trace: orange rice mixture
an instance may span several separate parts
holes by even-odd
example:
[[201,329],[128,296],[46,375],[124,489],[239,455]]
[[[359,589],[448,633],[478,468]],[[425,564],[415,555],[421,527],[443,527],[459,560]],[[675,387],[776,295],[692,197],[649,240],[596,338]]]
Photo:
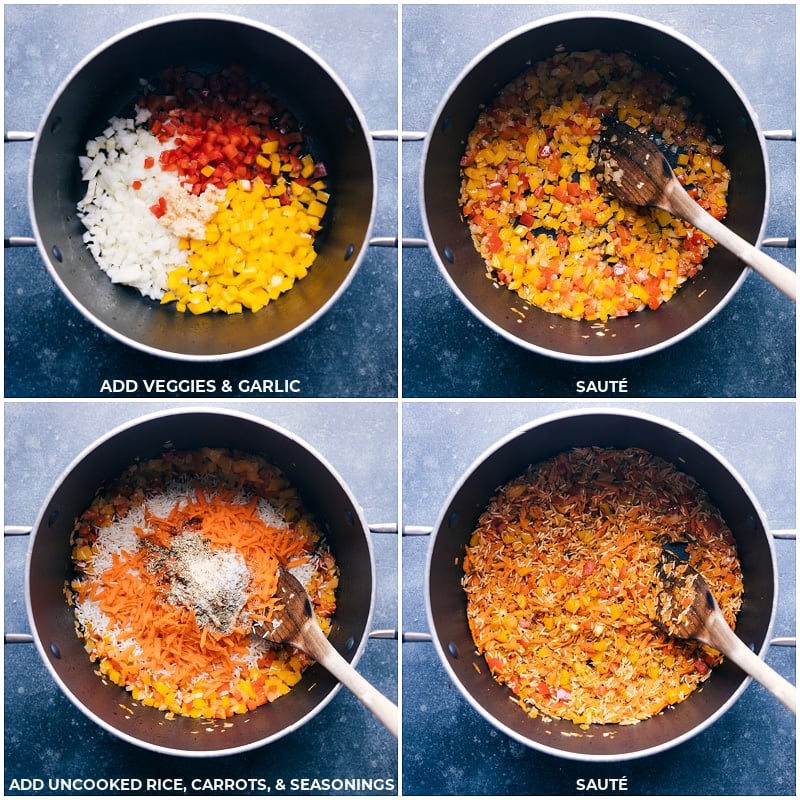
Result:
[[487,277],[508,287],[530,304],[571,319],[605,320],[648,308],[655,309],[671,298],[682,284],[697,273],[714,242],[702,232],[661,210],[629,206],[599,191],[593,154],[604,117],[613,117],[653,137],[664,147],[677,175],[692,197],[718,220],[726,217],[729,172],[720,157],[724,148],[712,138],[699,117],[691,115],[688,98],[681,96],[659,75],[647,71],[628,55],[594,51],[557,55],[534,66],[507,85],[479,117],[468,139],[461,163],[462,177],[460,204],[477,249],[487,264]]
[[218,720],[245,713],[288,692],[312,660],[295,648],[270,645],[252,632],[255,622],[268,622],[279,608],[274,597],[279,566],[293,571],[309,592],[317,618],[326,634],[334,611],[338,569],[315,523],[282,473],[261,458],[231,450],[207,448],[199,451],[163,453],[162,457],[135,464],[101,492],[75,523],[71,541],[74,576],[66,587],[67,599],[73,607],[76,630],[102,679],[124,687],[136,701],[174,715]]
[[742,575],[733,537],[722,517],[693,479],[645,450],[586,447],[566,452],[532,467],[500,489],[482,515],[466,549],[463,567],[468,619],[474,642],[494,678],[512,691],[514,700],[530,715],[563,718],[585,728],[592,723],[633,724],[687,698],[721,660],[719,652],[697,642],[670,638],[655,625],[655,600],[660,585],[656,570],[665,542],[685,542],[690,564],[704,576],[730,625],[734,626],[743,593]]

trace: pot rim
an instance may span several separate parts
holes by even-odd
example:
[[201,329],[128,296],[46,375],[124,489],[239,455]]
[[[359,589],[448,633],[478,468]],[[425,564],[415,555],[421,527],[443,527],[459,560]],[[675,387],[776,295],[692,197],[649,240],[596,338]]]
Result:
[[438,657],[450,679],[470,706],[495,728],[523,745],[550,755],[570,760],[596,763],[632,760],[663,752],[695,736],[710,726],[734,705],[753,679],[745,674],[737,688],[723,705],[693,728],[665,743],[622,754],[573,753],[535,741],[506,726],[482,705],[466,688],[453,668],[440,640],[431,601],[431,587],[434,549],[439,532],[446,522],[446,513],[468,479],[488,458],[519,437],[541,427],[576,417],[606,416],[610,415],[631,418],[659,426],[686,439],[712,456],[736,481],[751,503],[763,528],[767,541],[774,584],[774,589],[767,628],[758,656],[763,659],[769,647],[776,615],[779,590],[776,554],[766,515],[754,493],[737,470],[716,449],[687,429],[669,420],[649,413],[614,407],[593,407],[551,413],[519,426],[490,446],[474,459],[454,485],[444,502],[434,525],[426,559],[424,586],[427,620]]
[[[298,39],[271,25],[239,15],[211,12],[165,14],[128,27],[102,42],[76,64],[58,86],[42,114],[34,135],[31,155],[28,166],[27,195],[29,215],[37,248],[52,279],[74,307],[90,322],[111,337],[135,349],[158,357],[187,362],[214,362],[238,359],[261,353],[283,344],[315,323],[335,304],[352,282],[366,254],[377,214],[378,177],[374,144],[363,112],[343,80],[321,57]],[[177,352],[147,345],[120,332],[94,316],[68,288],[53,265],[37,223],[37,216],[34,212],[34,169],[43,131],[53,109],[68,86],[96,57],[125,39],[148,29],[167,24],[197,21],[215,21],[232,23],[251,28],[283,40],[318,65],[330,77],[349,104],[360,129],[363,133],[372,175],[372,201],[362,246],[353,258],[353,262],[344,279],[326,303],[309,317],[293,328],[275,339],[233,352],[207,355]]]
[[370,596],[363,634],[350,662],[353,667],[357,666],[367,644],[374,614],[376,587],[374,550],[362,509],[350,489],[328,460],[303,439],[290,431],[265,419],[246,412],[202,406],[189,406],[154,412],[133,418],[111,429],[82,450],[59,475],[42,503],[32,530],[26,558],[24,587],[27,614],[35,646],[42,661],[56,684],[73,705],[101,728],[117,738],[144,749],[166,755],[201,758],[233,755],[255,749],[271,743],[302,727],[324,709],[342,688],[340,682],[301,718],[271,735],[242,745],[211,750],[193,750],[162,746],[129,734],[114,726],[83,704],[52,666],[47,647],[41,638],[32,606],[32,559],[35,540],[40,529],[46,524],[45,512],[67,476],[101,446],[108,443],[121,433],[159,419],[194,414],[208,414],[234,418],[263,427],[288,439],[314,457],[330,474],[347,497],[357,514],[357,523],[363,532],[370,570]]
[[579,11],[550,15],[511,30],[484,48],[465,65],[442,97],[433,115],[424,139],[419,182],[420,207],[425,238],[438,269],[452,291],[475,317],[490,329],[512,343],[544,356],[577,363],[613,363],[641,357],[657,352],[683,340],[712,320],[730,301],[739,290],[751,269],[746,267],[723,298],[698,321],[671,337],[659,343],[628,352],[608,355],[584,355],[555,351],[524,339],[496,324],[462,292],[444,265],[436,247],[428,218],[425,185],[425,176],[431,141],[444,111],[452,96],[477,65],[510,41],[533,30],[562,22],[592,19],[628,22],[652,29],[692,49],[715,69],[737,95],[756,132],[765,171],[765,190],[764,207],[755,246],[760,246],[766,229],[770,197],[770,173],[765,139],[755,111],[743,91],[726,68],[695,41],[672,27],[640,16],[621,12],[601,11]]

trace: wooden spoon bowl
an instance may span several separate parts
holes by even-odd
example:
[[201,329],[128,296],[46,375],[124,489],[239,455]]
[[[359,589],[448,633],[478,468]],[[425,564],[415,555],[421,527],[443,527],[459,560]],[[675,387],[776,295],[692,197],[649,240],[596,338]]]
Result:
[[276,595],[279,602],[279,608],[268,622],[254,622],[253,629],[255,634],[275,644],[292,646],[307,653],[324,667],[352,692],[362,704],[374,714],[394,736],[398,736],[398,709],[394,704],[375,689],[331,644],[315,619],[310,598],[300,581],[288,570],[279,568]]
[[717,242],[755,270],[790,298],[796,300],[796,273],[766,254],[729,229],[694,201],[680,183],[665,156],[656,144],[636,129],[618,121],[608,123],[602,131],[596,157],[596,177],[609,193],[621,201],[632,205],[657,207],[687,221],[710,236]]
[[660,585],[656,600],[656,615],[654,622],[668,634],[678,638],[695,639],[720,651],[760,683],[796,715],[796,688],[766,664],[736,636],[726,621],[704,577],[685,561],[664,549],[657,570]]

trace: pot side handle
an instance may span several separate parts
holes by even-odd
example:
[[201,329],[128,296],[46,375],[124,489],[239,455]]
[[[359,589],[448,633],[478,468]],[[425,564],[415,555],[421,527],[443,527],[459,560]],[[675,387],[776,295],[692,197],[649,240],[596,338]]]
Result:
[[35,132],[31,131],[22,131],[10,130],[4,132],[4,142],[17,142],[32,141],[35,137]]

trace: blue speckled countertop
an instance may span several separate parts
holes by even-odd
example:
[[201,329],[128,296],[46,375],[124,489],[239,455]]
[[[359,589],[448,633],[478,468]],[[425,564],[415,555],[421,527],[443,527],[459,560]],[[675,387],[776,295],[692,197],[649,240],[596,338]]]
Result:
[[[672,347],[632,361],[602,365],[587,365],[561,361],[528,351],[493,332],[463,305],[446,283],[427,249],[406,249],[403,256],[403,392],[405,397],[578,397],[577,380],[627,379],[627,397],[793,397],[795,393],[795,305],[755,274],[750,274],[733,300],[706,326]],[[507,5],[486,3],[481,5],[405,4],[403,10],[403,129],[427,132],[442,99],[470,62],[501,37],[519,27],[551,15],[577,11],[613,11],[644,17],[672,28],[697,42],[728,71],[749,100],[764,131],[795,128],[795,5],[728,5],[608,4]],[[795,141],[770,141],[766,144],[772,191],[765,237],[795,237]],[[418,175],[423,142],[407,142],[403,151],[403,235],[408,238],[424,237],[419,205]],[[770,247],[768,253],[794,269],[795,250]]]
[[[377,790],[366,794],[394,794],[378,788],[397,786],[397,742],[347,690],[340,690],[328,706],[297,731],[269,745],[242,754],[215,758],[186,758],[155,754],[114,738],[82,714],[58,689],[31,643],[5,644],[5,789],[12,778],[67,779],[135,778],[184,778],[188,787],[192,778],[261,778],[275,788],[278,781],[352,779],[369,780]],[[332,465],[362,507],[364,518],[370,526],[396,521],[396,415],[392,403],[273,403],[263,401],[236,404],[235,410],[254,414],[299,436]],[[32,525],[51,488],[76,457],[98,438],[124,422],[167,406],[153,403],[5,403],[5,524]],[[397,536],[390,533],[370,533],[375,558],[376,598],[371,631],[397,630]],[[24,572],[28,536],[14,536],[5,540],[5,633],[29,631],[25,607]],[[377,638],[368,641],[357,669],[384,694],[397,701],[397,640]],[[365,434],[381,446],[365,449],[361,443]],[[247,795],[259,792],[237,791],[225,794]]]
[[[402,757],[404,792],[409,795],[577,795],[577,780],[627,778],[627,790],[605,792],[611,795],[795,795],[795,717],[753,681],[733,707],[705,731],[671,750],[632,761],[598,764],[572,761],[535,751],[499,732],[471,707],[448,677],[432,642],[405,642],[402,647],[404,723],[406,731]],[[533,402],[472,402],[410,402],[403,408],[403,526],[434,526],[454,486],[485,451],[517,428],[550,413],[581,407],[573,403]],[[625,403],[624,409],[643,411],[689,429],[723,456],[742,477],[759,500],[772,531],[795,528],[795,408],[793,402],[682,402]],[[429,631],[424,598],[424,568],[431,543],[428,536],[405,536],[403,540],[403,635]],[[779,576],[779,600],[773,635],[794,637],[796,629],[796,542],[775,539]],[[771,646],[766,661],[790,681],[795,682],[795,647]]]
[[[370,245],[351,284],[330,310],[310,327],[282,345],[259,355],[220,364],[170,363],[124,345],[96,328],[77,311],[52,280],[35,246],[5,250],[5,395],[9,397],[98,397],[104,378],[139,378],[142,374],[170,378],[230,379],[236,387],[240,378],[282,381],[300,380],[302,397],[394,397],[397,391],[397,249]],[[142,21],[173,14],[202,10],[244,16],[272,26],[299,40],[324,60],[350,91],[370,132],[397,129],[397,10],[393,5],[373,6],[304,5],[67,5],[5,5],[5,130],[35,131],[50,99],[75,65],[104,40]],[[5,144],[5,237],[33,235],[26,200],[31,143]],[[374,238],[397,237],[397,141],[374,141],[378,186],[377,212],[372,234]],[[233,396],[259,396],[248,389]],[[176,391],[166,396],[183,397],[191,393]]]

